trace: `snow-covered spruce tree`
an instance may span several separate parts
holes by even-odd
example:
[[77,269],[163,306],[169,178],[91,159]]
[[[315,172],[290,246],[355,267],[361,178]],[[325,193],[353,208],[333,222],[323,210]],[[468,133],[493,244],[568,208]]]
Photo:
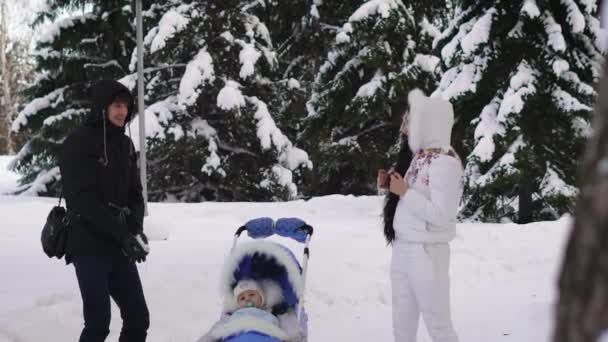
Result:
[[565,213],[571,212],[573,201],[577,193],[575,186],[576,166],[589,130],[589,117],[596,94],[593,88],[600,72],[599,22],[596,18],[596,2],[591,0],[537,1],[533,0],[473,1],[462,1],[462,9],[440,38],[436,39],[446,70],[439,87],[434,95],[449,99],[454,103],[457,119],[453,136],[454,144],[466,160],[465,199],[460,218],[488,221],[510,220],[523,223],[535,220],[554,219]]
[[432,23],[438,8],[419,2],[406,2],[399,0],[372,0],[364,3],[354,11],[335,37],[334,44],[316,78],[313,92],[308,103],[308,114],[301,140],[309,142],[307,148],[316,164],[314,171],[313,191],[320,194],[340,193],[369,194],[375,192],[375,170],[386,165],[396,150],[395,145],[399,125],[408,91],[417,87],[428,91],[436,87],[439,74],[439,58],[431,54],[431,42],[440,33]]
[[[146,13],[147,18],[158,18],[146,35],[145,44],[148,52],[146,77],[147,87],[146,99],[148,103],[147,116],[150,173],[149,184],[151,200],[203,201],[208,200],[228,201],[245,200],[249,201],[289,199],[299,195],[294,179],[301,170],[312,166],[305,152],[293,146],[292,142],[278,127],[273,115],[276,109],[273,100],[277,95],[278,67],[276,49],[267,26],[262,20],[266,3],[262,1],[224,0],[212,1],[203,0],[186,3],[179,1],[164,1],[152,6]],[[129,87],[134,87],[135,75],[122,79]]]
[[46,11],[39,14],[38,22],[41,30],[36,45],[36,78],[25,94],[29,102],[19,113],[12,127],[13,131],[31,136],[29,140],[18,153],[13,166],[21,175],[19,192],[43,195],[51,194],[58,195],[60,189],[57,182],[60,177],[56,159],[59,146],[71,128],[78,124],[88,111],[86,90],[95,80],[120,78],[128,72],[130,53],[134,44],[133,28],[131,24],[134,15],[130,6],[131,0],[50,0]]

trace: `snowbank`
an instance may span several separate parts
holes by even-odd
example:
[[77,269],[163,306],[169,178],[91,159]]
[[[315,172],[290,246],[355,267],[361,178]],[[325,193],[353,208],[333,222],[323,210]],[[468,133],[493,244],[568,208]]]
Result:
[[[310,200],[281,203],[250,203],[150,204],[150,216],[145,220],[146,230],[156,240],[151,242],[152,252],[147,263],[139,266],[151,314],[149,341],[195,341],[218,317],[222,301],[218,296],[220,267],[230,248],[234,230],[248,219],[259,216],[282,217],[300,216],[315,227],[307,288],[307,303],[310,319],[310,341],[391,341],[391,300],[389,278],[390,249],[386,247],[381,234],[379,213],[382,199],[378,197],[329,196]],[[462,341],[473,342],[504,341],[529,342],[549,341],[555,292],[555,280],[563,246],[569,230],[569,219],[556,222],[545,222],[527,225],[462,224],[458,226],[458,235],[452,246],[452,293],[455,325]],[[48,340],[65,341],[74,340],[81,329],[81,302],[73,269],[60,261],[46,259],[39,245],[39,231],[45,216],[56,200],[31,197],[6,197],[0,197],[0,215],[2,222],[0,232],[0,342],[35,342]],[[119,312],[114,307],[110,341],[117,340],[120,327]],[[421,327],[419,342],[430,342],[425,330]],[[301,247],[289,241],[287,245],[301,255]]]

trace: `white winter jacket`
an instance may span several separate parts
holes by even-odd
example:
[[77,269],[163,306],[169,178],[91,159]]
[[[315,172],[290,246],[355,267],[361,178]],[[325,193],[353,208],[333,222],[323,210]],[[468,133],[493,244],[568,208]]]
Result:
[[433,243],[446,243],[454,239],[455,233],[457,211],[463,192],[462,181],[463,171],[460,159],[450,146],[451,132],[454,119],[452,106],[448,101],[427,97],[420,91],[416,90],[411,92],[409,96],[410,110],[410,122],[408,142],[415,155],[404,178],[409,189],[401,197],[397,206],[393,223],[396,238],[395,243],[406,242]]

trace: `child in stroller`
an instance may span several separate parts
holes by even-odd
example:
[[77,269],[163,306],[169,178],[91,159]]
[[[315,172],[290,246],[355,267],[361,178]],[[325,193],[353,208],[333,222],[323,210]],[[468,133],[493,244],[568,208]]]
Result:
[[[250,221],[236,232],[231,253],[224,266],[221,286],[224,299],[224,305],[221,318],[199,342],[280,342],[307,342],[307,319],[303,304],[306,272],[309,252],[308,246],[313,229],[300,219],[280,219],[275,222],[267,217]],[[302,268],[290,249],[277,243],[259,240],[275,234],[284,236],[306,244]],[[236,246],[238,237],[245,230],[255,241]]]
[[[234,289],[235,300],[237,301],[238,309],[232,313],[228,321],[240,320],[244,317],[250,317],[254,319],[259,319],[270,324],[275,326],[280,330],[279,319],[270,312],[265,305],[265,301],[264,292],[259,284],[254,280],[241,280]],[[288,336],[281,331],[277,331],[276,335],[282,335],[286,338]]]

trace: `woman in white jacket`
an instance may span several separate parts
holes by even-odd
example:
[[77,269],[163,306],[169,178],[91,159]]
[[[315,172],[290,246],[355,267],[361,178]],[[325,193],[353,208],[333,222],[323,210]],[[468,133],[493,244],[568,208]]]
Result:
[[392,286],[393,326],[395,342],[415,342],[420,314],[425,321],[429,334],[434,342],[457,342],[458,338],[452,324],[450,310],[450,285],[449,272],[450,252],[449,243],[455,235],[457,209],[462,195],[462,163],[450,145],[451,132],[454,119],[452,106],[448,101],[426,97],[419,89],[409,93],[409,112],[405,115],[401,133],[408,136],[408,142],[414,156],[409,168],[404,177],[396,172],[390,173],[390,182],[389,191],[400,196],[393,221],[394,239],[387,237],[392,246],[391,278]]

